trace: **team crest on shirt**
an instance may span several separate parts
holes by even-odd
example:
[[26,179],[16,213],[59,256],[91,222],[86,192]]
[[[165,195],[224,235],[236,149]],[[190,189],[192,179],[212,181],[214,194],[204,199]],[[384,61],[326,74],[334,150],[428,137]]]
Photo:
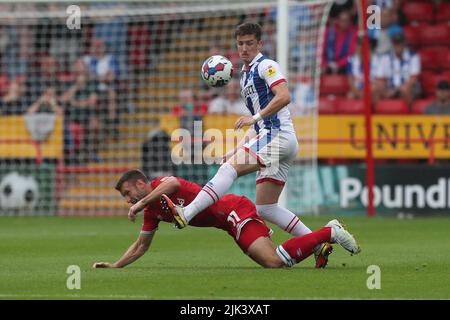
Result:
[[274,67],[270,65],[266,71],[266,75],[269,77],[271,77],[275,76],[276,72],[275,68]]

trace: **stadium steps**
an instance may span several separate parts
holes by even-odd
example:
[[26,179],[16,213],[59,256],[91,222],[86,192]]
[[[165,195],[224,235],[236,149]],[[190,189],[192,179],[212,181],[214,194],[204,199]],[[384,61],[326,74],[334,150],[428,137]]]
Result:
[[[96,198],[90,199],[84,195],[80,195],[79,199],[62,199],[59,205],[60,210],[65,211],[72,211],[74,215],[77,214],[84,214],[86,209],[87,210],[99,211],[97,210],[105,211],[107,210],[113,213],[113,211],[120,209],[126,214],[129,208],[125,201],[122,199],[112,199],[106,198],[100,199]],[[120,197],[116,192],[114,197]]]
[[[101,214],[108,215],[125,214],[128,208],[127,205],[114,188],[115,184],[121,176],[121,172],[94,172],[90,173],[81,173],[67,174],[64,183],[64,192],[61,194],[62,198],[59,202],[59,214],[64,215],[96,215]],[[117,162],[111,162],[112,168],[125,167],[131,167],[131,161],[125,163]],[[108,167],[107,163],[98,163],[99,167]],[[98,164],[94,165],[90,164],[89,167],[94,167]]]
[[178,88],[170,88],[152,87],[146,87],[148,88],[143,88],[140,93],[145,95],[152,96],[178,96],[180,89]]
[[201,64],[210,54],[211,44],[212,40],[219,38],[224,40],[217,44],[226,50],[234,47],[233,31],[231,33],[229,28],[223,28],[224,25],[235,26],[239,20],[237,17],[227,17],[220,16],[203,19],[203,21],[194,21],[179,32],[166,50],[161,56],[155,73],[146,79],[145,84],[147,84],[138,89],[140,99],[136,99],[136,105],[140,111],[154,112],[163,112],[168,111],[178,103],[178,95],[181,88],[188,87],[196,91],[201,90],[200,68]]
[[137,123],[133,124],[124,124],[119,126],[119,130],[120,134],[133,134],[136,136],[140,136],[144,137],[147,133],[156,128],[158,127],[154,126],[150,126],[145,123]]
[[159,116],[157,113],[141,112],[135,112],[130,114],[126,114],[121,117],[123,123],[130,124],[138,122],[145,122],[150,125],[159,121]]
[[136,144],[131,148],[127,147],[126,149],[115,149],[111,148],[111,149],[102,150],[99,152],[99,156],[103,159],[126,159],[135,158],[140,159],[141,157],[141,146],[137,144]]

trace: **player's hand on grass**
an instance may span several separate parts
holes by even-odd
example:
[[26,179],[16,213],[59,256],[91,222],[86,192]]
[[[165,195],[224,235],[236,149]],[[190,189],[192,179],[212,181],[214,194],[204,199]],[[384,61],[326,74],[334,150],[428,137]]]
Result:
[[241,116],[235,123],[235,130],[240,129],[244,127],[252,125],[255,123],[255,119],[251,116]]
[[106,262],[96,262],[95,264],[94,262],[93,268],[114,268],[114,265],[112,263]]

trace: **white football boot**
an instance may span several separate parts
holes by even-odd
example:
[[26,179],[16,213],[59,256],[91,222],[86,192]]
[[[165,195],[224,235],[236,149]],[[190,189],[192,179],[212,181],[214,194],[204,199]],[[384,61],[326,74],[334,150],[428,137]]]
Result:
[[327,223],[326,227],[331,227],[331,242],[339,244],[353,255],[358,254],[361,250],[354,237],[347,231],[342,223],[336,219],[334,219]]

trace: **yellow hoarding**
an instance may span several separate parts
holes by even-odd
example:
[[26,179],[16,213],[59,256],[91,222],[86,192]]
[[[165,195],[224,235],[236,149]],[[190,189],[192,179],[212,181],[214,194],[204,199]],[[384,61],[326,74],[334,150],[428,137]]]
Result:
[[[439,159],[450,158],[450,116],[402,115],[373,115],[372,120],[373,150],[375,158],[417,158],[428,159],[431,155]],[[322,115],[318,117],[304,116],[292,118],[301,146],[299,153],[300,157],[310,157],[314,152],[314,140],[310,133],[316,131],[318,136],[317,153],[319,158],[365,158],[365,120],[363,115]],[[220,139],[215,139],[214,146],[218,150],[229,151],[243,135],[243,131],[234,132],[233,127],[238,116],[231,115],[225,116],[209,115],[202,118],[202,136],[207,141],[213,132],[221,131]],[[179,119],[173,116],[163,116],[160,122],[161,128],[171,135],[179,125]],[[434,144],[430,142],[434,139]]]
[[[429,158],[431,154],[436,158],[450,158],[450,116],[436,116],[394,115],[387,116],[375,115],[372,119],[372,126],[373,150],[375,158]],[[319,116],[318,127],[318,158],[334,157],[339,158],[365,158],[365,123],[364,116]],[[298,119],[300,123],[296,122],[301,125],[302,119]]]
[[[0,158],[36,158],[39,152],[36,147],[36,145],[32,143],[33,140],[25,125],[25,120],[23,116],[8,116],[4,117],[0,117]],[[63,118],[59,116],[56,120],[55,126],[52,132],[46,140],[39,145],[41,156],[43,158],[60,158],[63,153]]]

